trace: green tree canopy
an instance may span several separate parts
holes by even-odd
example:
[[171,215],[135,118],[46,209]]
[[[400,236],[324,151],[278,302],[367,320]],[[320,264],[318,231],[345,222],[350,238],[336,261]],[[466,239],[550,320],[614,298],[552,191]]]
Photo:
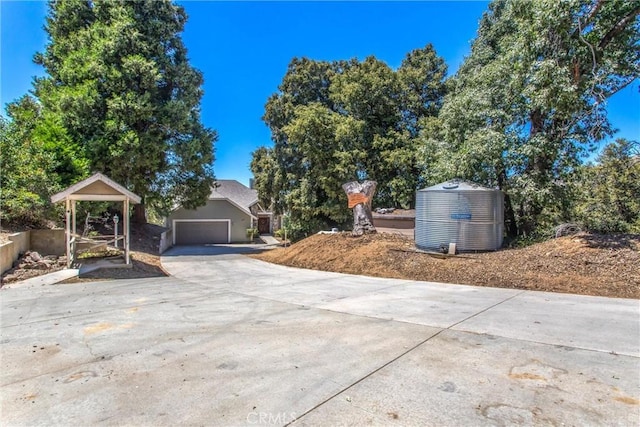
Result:
[[506,194],[506,216],[511,234],[530,234],[537,226],[566,219],[570,212],[566,181],[570,180],[583,155],[605,137],[613,133],[606,116],[606,99],[636,79],[640,73],[640,35],[638,17],[640,4],[636,2],[591,0],[552,1],[495,0],[482,18],[471,53],[449,84],[451,89],[444,102],[438,121],[431,124],[430,132],[425,135],[424,161],[434,179],[446,179],[457,176],[500,187]]
[[0,134],[0,186],[1,192],[0,203],[1,221],[28,226],[41,226],[53,211],[49,199],[51,194],[73,183],[87,174],[88,163],[82,154],[82,150],[72,142],[58,116],[44,110],[33,96],[26,95],[7,106],[7,119],[2,118]]
[[355,60],[327,62],[293,58],[277,92],[268,99],[263,118],[271,130],[274,147],[270,149],[261,148],[255,151],[252,168],[261,197],[270,198],[277,212],[290,212],[292,221],[308,224],[311,229],[334,223],[344,223],[349,217],[346,198],[341,186],[344,182],[356,179],[371,179],[379,182],[375,203],[379,206],[412,207],[415,190],[423,183],[416,141],[428,118],[437,115],[442,102],[446,66],[430,44],[407,54],[399,69],[394,71],[387,64],[371,56],[362,61]]
[[[36,54],[35,61],[44,66],[48,76],[35,80],[35,92],[45,110],[59,119],[69,138],[86,157],[92,170],[103,172],[143,197],[143,201],[163,210],[176,202],[189,208],[204,204],[214,178],[212,166],[214,158],[213,144],[217,137],[215,131],[206,128],[201,124],[199,107],[202,94],[203,75],[189,64],[187,53],[180,36],[187,18],[183,8],[165,0],[141,0],[124,2],[76,0],[50,1],[46,27],[49,41],[44,52]],[[143,204],[136,216],[139,221],[145,220]]]
[[619,139],[614,142],[606,145],[598,157],[596,163],[583,166],[580,171],[576,204],[576,219],[589,230],[602,233],[617,232],[629,232],[640,233],[640,143],[636,141],[629,141],[625,139]]

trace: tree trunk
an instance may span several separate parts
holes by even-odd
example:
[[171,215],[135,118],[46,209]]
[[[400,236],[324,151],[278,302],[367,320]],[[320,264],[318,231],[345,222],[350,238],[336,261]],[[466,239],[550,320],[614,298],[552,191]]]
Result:
[[343,184],[342,186],[348,197],[349,203],[349,207],[353,209],[354,219],[354,224],[352,234],[355,236],[361,236],[366,233],[375,233],[376,231],[373,222],[371,208],[371,203],[377,184],[375,181],[365,181],[362,183],[355,181]]
[[[534,155],[529,161],[527,170],[536,187],[542,187],[549,180],[550,160],[544,153]],[[539,221],[540,216],[543,211],[543,206],[538,202],[534,200],[527,200],[520,217],[521,225],[518,230],[525,235],[531,235],[537,226]],[[530,115],[531,127],[529,135],[529,140],[533,139],[537,134],[543,134],[545,131],[545,126],[546,114],[539,109],[535,109]]]
[[142,203],[134,205],[133,212],[132,222],[139,224],[145,224],[147,223],[146,214],[146,208],[144,202],[142,202]]
[[497,177],[499,189],[503,191],[504,195],[504,202],[505,216],[504,220],[508,236],[511,237],[516,237],[518,233],[518,229],[514,210],[513,205],[506,187],[506,183],[507,179],[505,170],[502,168],[498,171]]
[[505,222],[507,225],[507,232],[510,237],[516,237],[518,234],[518,228],[516,220],[515,213],[509,194],[506,192],[504,193],[505,213]]

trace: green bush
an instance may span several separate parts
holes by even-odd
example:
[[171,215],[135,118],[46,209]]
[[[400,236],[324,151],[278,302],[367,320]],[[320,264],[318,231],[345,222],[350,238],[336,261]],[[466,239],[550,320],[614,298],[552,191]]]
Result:
[[259,232],[257,228],[248,228],[246,231],[247,237],[252,240],[258,235],[259,235]]
[[617,232],[640,233],[640,146],[638,142],[619,139],[606,146],[598,158],[596,164],[583,166],[578,183],[578,193],[574,213],[576,219],[589,231],[599,233],[613,233]]

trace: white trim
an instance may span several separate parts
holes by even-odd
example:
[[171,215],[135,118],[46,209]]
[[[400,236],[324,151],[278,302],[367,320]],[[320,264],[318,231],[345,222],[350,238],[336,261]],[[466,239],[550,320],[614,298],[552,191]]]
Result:
[[[94,200],[114,200],[121,201],[127,198],[133,203],[137,204],[141,202],[141,198],[137,195],[130,191],[104,175],[100,173],[96,173],[90,177],[71,186],[61,192],[54,194],[51,198],[52,203],[56,203],[69,198],[77,200],[85,200],[89,201]],[[97,181],[101,181],[115,190],[121,193],[118,199],[91,199],[87,197],[95,197],[98,195],[75,195],[73,193]],[[86,196],[83,198],[79,197]]]
[[258,208],[258,213],[261,214],[272,214],[272,212],[273,211],[264,209],[264,207],[258,202],[257,202],[250,206],[257,206]]
[[177,234],[176,223],[181,222],[227,222],[227,242],[225,243],[230,243],[231,239],[231,219],[173,219],[172,222],[172,237],[173,245],[176,246],[176,236]]
[[72,194],[67,197],[69,200],[82,201],[124,201],[129,199],[126,195],[107,195],[85,194]]

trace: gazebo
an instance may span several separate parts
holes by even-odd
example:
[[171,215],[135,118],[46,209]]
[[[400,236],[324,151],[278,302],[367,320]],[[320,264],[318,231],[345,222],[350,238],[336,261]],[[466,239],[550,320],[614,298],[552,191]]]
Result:
[[123,201],[122,236],[113,235],[113,239],[99,244],[104,245],[113,242],[116,247],[119,241],[123,241],[125,263],[130,265],[129,242],[130,229],[129,208],[130,204],[137,204],[141,202],[141,198],[99,172],[50,197],[53,204],[65,201],[66,239],[67,268],[71,267],[76,250],[76,244],[83,238],[76,233],[76,201]]

